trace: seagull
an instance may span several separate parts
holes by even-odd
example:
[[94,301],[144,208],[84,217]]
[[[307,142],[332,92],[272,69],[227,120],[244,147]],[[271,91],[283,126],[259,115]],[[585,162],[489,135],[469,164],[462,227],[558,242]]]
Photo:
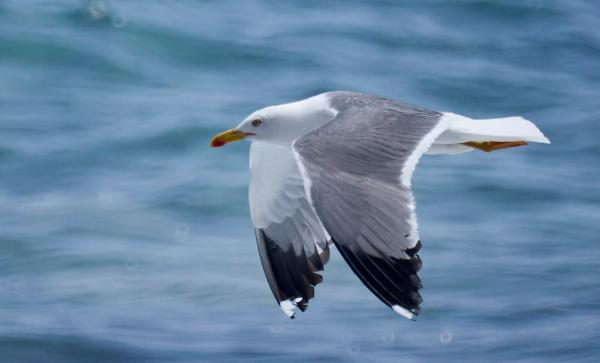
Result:
[[521,117],[511,117],[477,120],[447,112],[437,112],[385,98],[347,91],[332,91],[295,102],[266,107],[252,113],[236,127],[218,134],[210,142],[211,147],[220,147],[228,143],[245,139],[251,141],[250,160],[249,205],[261,262],[271,291],[283,312],[293,320],[296,310],[305,311],[317,285],[323,280],[321,273],[329,259],[330,245],[334,244],[350,268],[373,294],[394,311],[407,319],[414,320],[420,311],[422,282],[417,274],[423,265],[418,253],[421,247],[410,178],[422,154],[457,154],[477,149],[486,152],[525,145],[529,142],[551,143],[533,123]]

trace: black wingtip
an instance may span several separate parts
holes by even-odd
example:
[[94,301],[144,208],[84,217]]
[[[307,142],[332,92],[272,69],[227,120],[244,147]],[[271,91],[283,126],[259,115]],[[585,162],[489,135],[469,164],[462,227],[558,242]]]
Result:
[[390,258],[371,255],[363,252],[358,248],[351,248],[347,245],[335,243],[342,256],[365,285],[371,291],[383,302],[405,318],[411,320],[420,312],[419,306],[423,300],[418,291],[422,286],[421,281],[417,274],[422,264],[417,254],[421,246],[419,241],[414,247],[405,251],[410,259]]

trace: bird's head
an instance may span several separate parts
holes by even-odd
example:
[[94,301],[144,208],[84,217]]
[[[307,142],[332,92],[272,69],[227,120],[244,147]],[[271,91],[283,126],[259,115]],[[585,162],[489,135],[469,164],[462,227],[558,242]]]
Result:
[[270,142],[282,145],[290,145],[296,139],[333,118],[336,113],[329,105],[326,93],[296,102],[266,107],[254,112],[247,117],[236,127],[220,133],[213,137],[210,143],[211,147],[220,147],[228,143],[245,139],[252,141],[261,141]]

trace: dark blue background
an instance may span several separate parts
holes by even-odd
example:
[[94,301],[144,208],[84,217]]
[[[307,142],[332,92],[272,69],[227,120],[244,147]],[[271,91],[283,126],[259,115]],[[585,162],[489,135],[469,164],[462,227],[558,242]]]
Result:
[[[600,168],[600,8],[596,1],[287,1],[11,1],[0,1],[0,362],[233,362],[237,361],[406,362],[598,362],[600,334]],[[457,156],[424,156],[414,178],[423,246],[423,311],[416,323],[402,319],[370,295],[335,251],[308,311],[291,322],[280,312],[271,295],[259,263],[247,206],[247,143],[214,150],[206,146],[213,133],[233,126],[254,109],[340,88],[386,96],[434,109],[483,118],[522,115],[534,121],[553,142],[489,154],[474,152]]]

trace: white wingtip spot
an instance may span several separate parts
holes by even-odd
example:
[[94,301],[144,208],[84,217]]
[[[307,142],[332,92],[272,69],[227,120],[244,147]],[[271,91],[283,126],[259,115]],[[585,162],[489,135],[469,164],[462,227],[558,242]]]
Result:
[[297,302],[301,301],[303,299],[301,298],[297,298],[293,301],[289,299],[280,302],[280,307],[286,316],[287,316],[292,319],[293,319],[295,318],[295,314],[294,310],[297,306]]
[[406,309],[398,305],[393,305],[392,308],[395,312],[404,317],[410,320],[415,320],[415,316],[413,313]]

